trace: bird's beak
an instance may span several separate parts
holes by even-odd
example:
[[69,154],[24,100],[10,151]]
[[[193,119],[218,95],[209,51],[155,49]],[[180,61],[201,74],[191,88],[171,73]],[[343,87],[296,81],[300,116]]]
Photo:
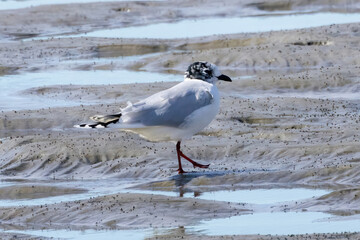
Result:
[[231,78],[225,75],[221,75],[217,77],[219,81],[220,80],[227,81],[228,82],[232,82]]

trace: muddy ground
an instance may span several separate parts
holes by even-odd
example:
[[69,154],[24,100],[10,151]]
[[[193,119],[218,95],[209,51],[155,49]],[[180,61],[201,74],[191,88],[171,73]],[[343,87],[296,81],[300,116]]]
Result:
[[[274,1],[267,3],[255,3],[251,1],[228,1],[224,3],[208,0],[176,3],[172,1],[155,2],[100,3],[47,6],[0,11],[0,35],[4,36],[0,49],[0,75],[14,74],[55,69],[80,70],[110,70],[123,69],[178,74],[175,82],[92,86],[75,85],[38,87],[26,90],[21,94],[49,99],[70,100],[105,100],[110,103],[30,110],[0,111],[0,174],[4,181],[111,179],[145,179],[138,188],[155,190],[178,191],[180,187],[192,192],[257,188],[326,188],[332,192],[318,198],[288,204],[286,211],[312,211],[359,218],[360,204],[360,145],[359,141],[360,101],[358,97],[360,65],[360,28],[359,23],[326,26],[318,28],[251,34],[220,35],[201,38],[168,40],[138,39],[67,38],[42,40],[30,40],[26,38],[37,36],[54,36],[98,29],[166,22],[188,18],[215,16],[246,16],[250,14],[269,14],[288,11],[301,12],[311,9],[315,11],[357,12],[360,4],[354,3],[315,1],[309,3]],[[152,237],[156,239],[183,238],[208,240],[210,236],[191,234],[184,229],[203,219],[227,217],[258,211],[257,206],[156,195],[119,193],[85,200],[57,203],[45,206],[0,207],[0,221],[4,229],[105,229],[174,228],[168,233]],[[105,129],[91,131],[74,129],[72,125],[87,121],[92,114],[116,112],[129,101],[134,102],[173,85],[182,80],[182,74],[188,65],[197,60],[206,60],[217,64],[223,72],[235,80],[231,83],[219,83],[222,98],[220,113],[208,128],[183,143],[183,151],[195,159],[211,165],[207,170],[192,169],[186,162],[184,167],[190,172],[185,176],[176,176],[177,162],[174,143],[150,143],[133,134]],[[359,239],[358,233],[279,236],[221,236],[221,239]],[[111,64],[93,64],[68,60],[94,59],[149,54],[140,59],[128,62],[114,60]],[[29,188],[20,186],[16,189],[4,187],[0,189],[0,198],[11,196],[18,199],[27,194],[39,192],[39,187]],[[68,188],[41,188],[41,194],[68,194],[79,190]],[[14,234],[3,233],[2,238],[15,238]],[[16,238],[31,238],[17,233]],[[284,206],[274,205],[281,212]],[[183,179],[179,187],[177,177]]]

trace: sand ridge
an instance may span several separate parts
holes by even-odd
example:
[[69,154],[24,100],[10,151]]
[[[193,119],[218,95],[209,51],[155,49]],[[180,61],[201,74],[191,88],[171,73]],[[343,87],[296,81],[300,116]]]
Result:
[[[3,180],[23,179],[30,180],[142,179],[149,181],[137,187],[143,189],[198,192],[255,188],[316,188],[329,189],[330,193],[314,199],[307,199],[285,206],[274,204],[273,210],[328,212],[340,217],[344,215],[358,218],[359,192],[359,101],[357,95],[359,88],[359,25],[355,23],[305,29],[253,34],[238,34],[174,40],[81,38],[20,41],[8,41],[0,46],[0,75],[29,73],[51,70],[121,70],[144,71],[175,74],[174,82],[106,85],[65,85],[41,86],[25,90],[20,94],[55,100],[90,102],[83,105],[0,112],[0,173]],[[129,101],[134,102],[161,90],[172,86],[183,79],[182,74],[190,62],[205,59],[219,65],[222,71],[234,79],[233,84],[218,84],[221,95],[221,111],[209,127],[184,143],[182,150],[195,159],[211,164],[208,170],[194,170],[186,162],[184,168],[191,172],[178,184],[176,177],[177,164],[174,143],[150,143],[133,134],[110,130],[85,131],[72,128],[76,124],[89,121],[88,116],[116,112]],[[42,206],[0,207],[0,221],[15,228],[85,229],[135,229],[151,227],[171,227],[167,234],[155,236],[161,239],[175,238],[206,239],[215,237],[194,235],[183,229],[203,219],[227,217],[262,210],[255,206],[158,195],[118,193],[84,200],[64,202]],[[249,8],[254,14],[284,11],[302,12],[309,6],[297,1],[289,3],[280,1],[254,4],[250,1],[227,1],[224,8],[219,8],[219,2],[206,0],[207,11],[200,16],[197,8],[205,2],[182,2],[170,11],[168,7],[174,5],[173,1],[154,2],[101,3],[48,6],[2,11],[0,33],[14,39],[88,31],[96,29],[174,21],[187,18],[213,16],[240,16]],[[358,233],[344,234],[323,234],[288,236],[221,236],[222,239],[329,239],[358,239]],[[317,11],[346,11],[343,0],[330,5],[322,1],[314,1],[311,7]],[[40,190],[48,195],[55,191],[63,194],[62,190],[44,188]],[[134,61],[120,61],[123,56],[139,56]],[[36,193],[39,187],[23,189],[28,194]],[[358,12],[358,4],[353,2],[351,11]],[[158,16],[151,16],[149,8],[157,10]],[[2,237],[11,239],[12,234],[2,232]],[[112,59],[113,63],[101,62],[102,59]],[[14,194],[4,187],[5,195]],[[23,25],[32,19],[29,28]],[[17,18],[15,13],[21,13],[23,17]],[[144,18],[134,18],[140,13]],[[54,16],[54,11],[62,13]]]

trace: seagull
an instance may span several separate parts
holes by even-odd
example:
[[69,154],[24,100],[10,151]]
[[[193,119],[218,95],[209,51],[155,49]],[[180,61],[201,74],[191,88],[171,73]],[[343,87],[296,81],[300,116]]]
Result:
[[146,140],[154,142],[167,141],[175,142],[179,168],[177,170],[180,175],[186,172],[182,169],[181,157],[193,164],[193,167],[204,168],[208,168],[210,165],[204,165],[194,161],[183,153],[180,148],[182,140],[190,138],[210,124],[219,111],[220,99],[219,92],[216,86],[216,81],[221,80],[229,82],[233,81],[228,76],[221,74],[217,66],[208,62],[200,61],[193,63],[188,67],[184,77],[184,81],[170,88],[154,94],[134,104],[129,101],[127,107],[121,109],[119,113],[108,115],[96,115],[89,118],[95,123],[75,125],[75,127],[82,128],[117,128],[121,130],[135,133]]

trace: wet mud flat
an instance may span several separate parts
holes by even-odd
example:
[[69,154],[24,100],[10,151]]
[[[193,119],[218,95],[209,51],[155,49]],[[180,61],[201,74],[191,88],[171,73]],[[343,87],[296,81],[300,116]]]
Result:
[[[91,85],[82,83],[40,85],[30,84],[16,92],[27,101],[37,97],[39,107],[0,110],[0,172],[2,180],[0,186],[0,218],[3,238],[28,238],[41,239],[61,236],[79,239],[88,237],[92,234],[120,234],[134,236],[138,239],[167,239],[171,238],[206,239],[358,239],[359,203],[359,186],[360,154],[359,137],[360,103],[358,97],[360,74],[358,53],[360,36],[358,23],[335,25],[306,29],[259,33],[225,35],[171,40],[95,38],[89,37],[21,41],[12,39],[9,29],[13,28],[23,35],[22,22],[7,18],[8,28],[1,33],[9,36],[0,48],[0,75],[40,73],[50,71],[60,75],[61,71],[132,71],[136,73],[148,73],[165,74],[163,82],[124,84],[104,80],[104,84]],[[209,127],[184,143],[184,152],[202,162],[211,164],[208,170],[192,169],[186,162],[184,168],[190,172],[181,176],[176,174],[177,164],[174,143],[149,143],[133,134],[105,129],[90,131],[74,129],[73,124],[88,121],[89,116],[99,113],[112,113],[132,102],[171,86],[182,80],[182,74],[188,64],[197,60],[207,60],[219,65],[222,71],[234,79],[232,84],[218,84],[222,96],[220,113]],[[244,217],[252,219],[264,229],[271,219],[310,219],[317,228],[285,232],[231,232],[211,232],[213,221],[228,221],[241,222]],[[191,12],[186,6],[179,5],[177,15],[166,10],[173,2],[113,3],[92,4],[61,5],[56,8],[71,10],[75,17],[79,7],[90,15],[96,10],[109,17],[115,17],[113,9],[130,9],[147,16],[147,6],[163,9],[163,21],[181,20]],[[126,21],[130,18],[119,16],[105,26],[93,25],[100,20],[94,14],[92,19],[73,21],[74,26],[64,23],[57,28],[33,22],[32,29],[46,29],[35,36],[54,36],[68,33],[75,34],[74,27],[83,26],[80,32],[102,28],[121,27],[114,20]],[[295,2],[291,6],[277,2],[272,4],[259,4],[241,3],[256,12],[289,11],[301,12],[307,7]],[[5,17],[19,11],[30,19],[34,12],[59,24],[59,19],[45,11],[48,7],[43,6],[30,9],[6,10]],[[208,1],[210,8],[220,16],[222,11],[215,2]],[[282,198],[265,202],[269,190]],[[311,6],[321,11],[329,7],[320,1]],[[41,101],[60,101],[58,106],[44,106]],[[253,199],[265,198],[261,203],[242,197],[256,194]],[[334,11],[344,11],[340,0]],[[154,19],[148,18],[142,25],[156,23]],[[333,223],[344,228],[334,230]],[[303,193],[303,189],[311,192],[308,196]],[[301,196],[288,200],[289,195]],[[325,230],[320,230],[321,224],[325,224]],[[229,16],[237,16],[235,10]],[[236,2],[228,2],[230,7]]]

